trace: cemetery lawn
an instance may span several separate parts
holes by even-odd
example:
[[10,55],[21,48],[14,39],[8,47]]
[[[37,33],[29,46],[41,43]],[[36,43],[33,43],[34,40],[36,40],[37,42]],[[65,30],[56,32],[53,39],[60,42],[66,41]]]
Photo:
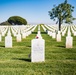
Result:
[[22,42],[16,42],[16,38],[14,36],[13,39],[13,48],[5,48],[4,45],[4,37],[2,38],[2,42],[0,42],[0,75],[76,75],[76,39],[74,36],[73,39],[73,48],[69,49],[66,49],[65,46],[65,37],[62,37],[62,42],[56,42],[56,40],[51,37],[44,32],[41,26],[41,33],[44,40],[45,38],[45,62],[39,63],[32,63],[30,57],[29,59],[29,55],[31,51],[31,40],[34,39],[37,33],[37,29],[38,31],[37,27],[34,32],[29,36],[24,39],[22,39]]

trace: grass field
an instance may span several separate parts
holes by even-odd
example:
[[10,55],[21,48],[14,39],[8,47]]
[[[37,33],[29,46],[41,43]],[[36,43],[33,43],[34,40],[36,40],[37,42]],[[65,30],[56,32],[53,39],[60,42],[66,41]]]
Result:
[[36,28],[34,32],[29,36],[24,39],[22,39],[22,42],[18,43],[17,44],[16,39],[17,38],[13,37],[13,48],[5,48],[4,45],[4,37],[2,38],[2,42],[0,42],[0,75],[76,75],[76,37],[73,38],[73,48],[69,49],[66,49],[65,46],[65,37],[62,37],[62,41],[60,42],[56,42],[56,40],[51,38],[51,37],[46,34],[43,30],[41,26],[41,33],[44,40],[45,38],[45,62],[41,63],[31,63],[31,59],[28,57],[31,51],[31,40],[34,39],[37,33],[38,28]]

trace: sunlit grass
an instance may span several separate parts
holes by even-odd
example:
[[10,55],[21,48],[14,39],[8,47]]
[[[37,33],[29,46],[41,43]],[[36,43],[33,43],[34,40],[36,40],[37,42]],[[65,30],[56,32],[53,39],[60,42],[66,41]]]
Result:
[[31,58],[30,60],[29,55],[31,51],[31,40],[34,39],[37,33],[38,28],[36,28],[34,32],[29,36],[24,39],[22,39],[22,42],[16,42],[16,38],[14,36],[13,39],[13,48],[5,48],[4,45],[4,37],[2,38],[2,42],[0,42],[0,75],[76,75],[76,40],[74,36],[73,40],[74,38],[73,48],[69,49],[66,49],[65,46],[65,37],[62,37],[62,41],[60,42],[56,42],[56,39],[53,39],[43,31],[42,27],[41,26],[41,31],[43,39],[45,39],[45,62],[41,63],[31,63]]

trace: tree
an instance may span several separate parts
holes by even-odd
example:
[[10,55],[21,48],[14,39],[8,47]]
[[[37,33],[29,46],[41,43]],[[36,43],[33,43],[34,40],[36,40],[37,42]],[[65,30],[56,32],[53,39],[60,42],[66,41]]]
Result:
[[72,6],[72,5],[67,3],[67,0],[65,0],[65,1],[57,6],[54,5],[54,9],[53,7],[51,11],[49,11],[50,19],[53,19],[54,21],[57,20],[56,23],[56,24],[59,23],[59,32],[61,29],[61,25],[63,22],[66,23],[73,23],[73,20],[75,20],[75,18],[73,18],[72,13],[74,10],[74,6]]
[[27,23],[27,21],[23,18],[19,16],[13,16],[11,17],[7,20],[10,24],[15,25],[26,25]]
[[0,25],[12,25],[7,21],[0,23]]

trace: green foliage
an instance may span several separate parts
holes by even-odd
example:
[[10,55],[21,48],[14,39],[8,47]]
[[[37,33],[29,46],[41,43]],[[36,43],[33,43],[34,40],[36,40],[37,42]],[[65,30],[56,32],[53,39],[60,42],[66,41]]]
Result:
[[7,21],[3,22],[0,24],[1,25],[12,25]]
[[[74,19],[75,21],[75,18],[73,18],[72,13],[74,10],[74,6],[72,6],[72,5],[67,3],[67,0],[65,0],[65,1],[57,6],[53,6],[55,7],[51,9],[53,10],[49,11],[50,19],[53,19],[54,21],[57,20],[56,24],[57,23],[59,23],[59,27],[62,27],[61,26],[61,25],[63,22],[68,23],[72,23]],[[60,29],[61,28],[59,28],[59,29]]]
[[15,25],[26,25],[27,23],[27,21],[23,18],[19,16],[13,16],[9,18],[8,21],[10,24]]

